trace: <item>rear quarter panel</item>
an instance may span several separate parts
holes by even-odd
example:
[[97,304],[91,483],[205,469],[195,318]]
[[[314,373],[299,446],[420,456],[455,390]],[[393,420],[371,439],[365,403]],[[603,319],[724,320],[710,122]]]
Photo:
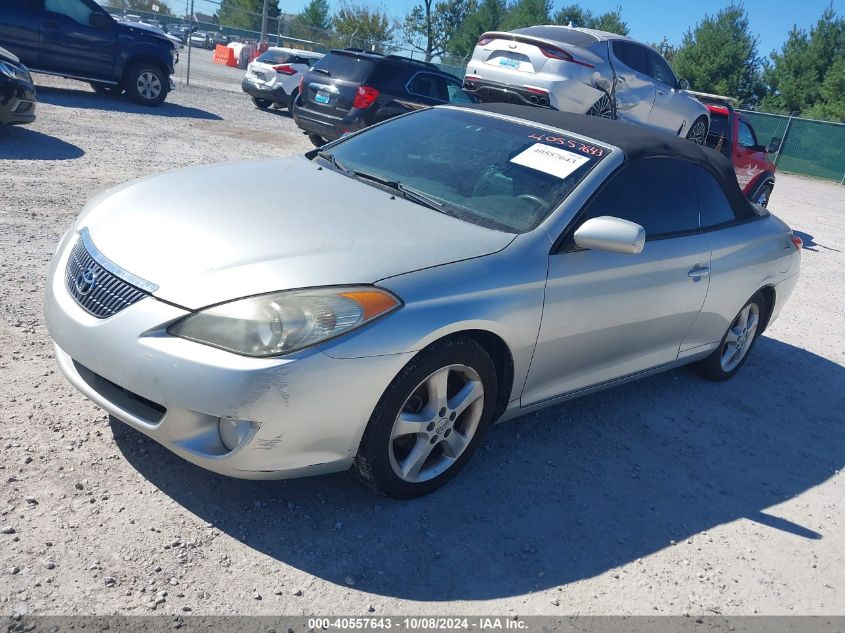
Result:
[[756,292],[765,286],[774,286],[783,280],[797,273],[798,256],[790,242],[788,227],[774,216],[759,217],[736,225],[707,232],[711,247],[711,272],[708,293],[700,315],[681,347],[682,352],[701,346],[718,343],[743,305]]

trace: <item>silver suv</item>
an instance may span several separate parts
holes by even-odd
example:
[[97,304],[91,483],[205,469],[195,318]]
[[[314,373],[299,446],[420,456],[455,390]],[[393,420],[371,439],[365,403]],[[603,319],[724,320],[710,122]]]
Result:
[[706,140],[709,125],[709,113],[706,107],[686,91],[689,82],[677,79],[666,60],[652,48],[622,36],[601,31],[563,26],[548,25],[527,27],[510,32],[486,32],[479,38],[465,76],[464,90],[483,101],[504,101],[622,120],[671,132],[701,144]]

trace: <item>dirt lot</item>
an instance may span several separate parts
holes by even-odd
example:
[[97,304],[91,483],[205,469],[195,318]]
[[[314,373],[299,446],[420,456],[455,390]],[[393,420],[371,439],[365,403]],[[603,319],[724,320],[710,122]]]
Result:
[[76,392],[58,373],[40,309],[46,265],[60,236],[91,194],[130,178],[192,164],[302,152],[310,146],[284,113],[256,111],[235,86],[241,74],[224,71],[229,90],[181,87],[160,110],[149,110],[95,94],[82,84],[39,77],[39,119],[28,128],[0,129],[0,445],[0,612],[37,614],[178,613],[531,614],[845,614],[845,314],[845,187],[783,175],[778,180],[771,207],[805,239],[802,279],[788,307],[762,339],[744,369],[729,383],[712,385],[681,369],[497,426],[465,472],[445,489],[425,499],[401,503],[375,497],[347,475],[278,482],[231,481],[191,466],[106,415]]

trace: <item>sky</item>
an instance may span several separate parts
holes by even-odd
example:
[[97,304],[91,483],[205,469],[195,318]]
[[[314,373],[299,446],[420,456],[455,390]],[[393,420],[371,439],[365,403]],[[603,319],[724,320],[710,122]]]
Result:
[[[730,0],[707,0],[700,2],[684,0],[583,0],[579,4],[597,14],[622,6],[622,17],[628,22],[632,38],[648,43],[660,42],[665,35],[672,44],[679,44],[685,31],[691,27],[707,13],[713,13],[730,4]],[[743,4],[749,15],[752,30],[759,38],[758,53],[765,58],[773,50],[779,50],[793,24],[806,29],[815,23],[831,0],[744,0]],[[421,0],[351,0],[357,2],[383,6],[392,17],[400,18]],[[279,0],[279,8],[285,13],[298,13],[309,0]],[[833,0],[834,9],[841,15],[845,13],[845,0]],[[555,8],[570,4],[573,0],[555,0]],[[203,0],[196,0],[196,10],[202,11]],[[338,0],[330,0],[333,9],[338,5]]]

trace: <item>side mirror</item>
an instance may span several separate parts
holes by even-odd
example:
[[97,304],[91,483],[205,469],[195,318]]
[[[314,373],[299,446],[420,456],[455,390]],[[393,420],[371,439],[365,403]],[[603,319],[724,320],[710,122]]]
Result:
[[773,137],[771,140],[767,150],[769,153],[773,153],[777,152],[780,148],[782,141],[781,137]]
[[678,82],[678,88],[681,90],[688,90],[690,86],[688,80],[684,79],[680,79]]
[[645,231],[641,225],[619,218],[608,216],[600,216],[586,221],[576,230],[573,237],[576,245],[580,248],[606,251],[625,254],[638,254],[643,250],[645,239]]
[[90,14],[89,20],[89,24],[94,27],[100,29],[105,29],[109,27],[112,23],[112,19],[106,15],[95,11]]

